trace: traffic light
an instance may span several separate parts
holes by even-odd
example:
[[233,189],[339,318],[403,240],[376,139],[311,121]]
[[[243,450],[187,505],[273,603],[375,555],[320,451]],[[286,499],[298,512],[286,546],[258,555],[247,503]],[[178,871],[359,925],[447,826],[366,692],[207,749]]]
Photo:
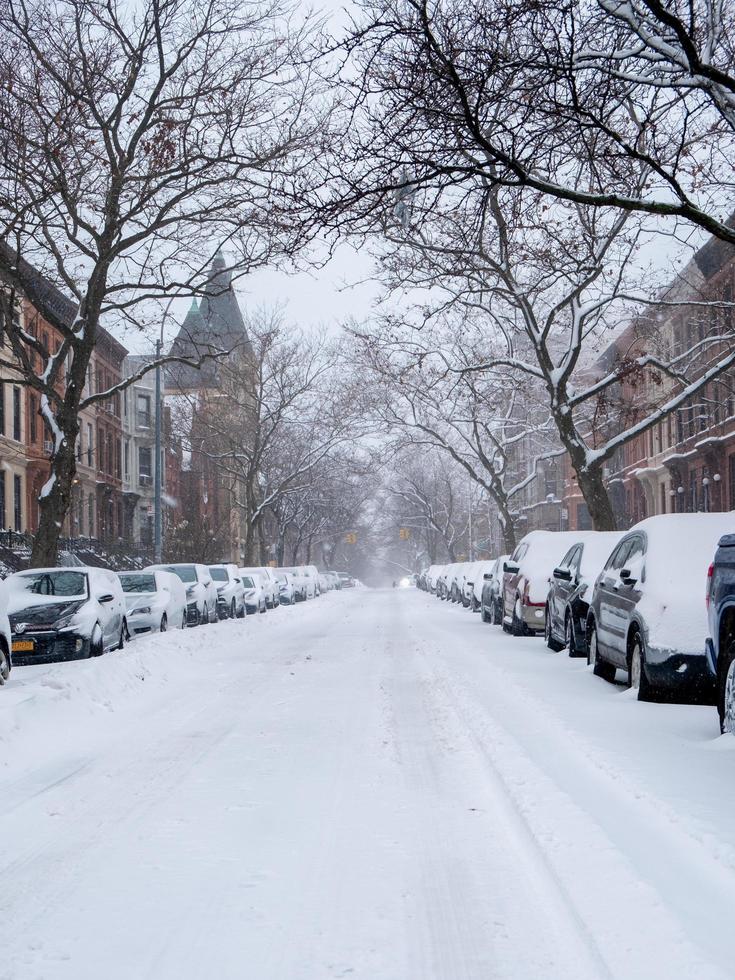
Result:
[[410,540],[410,529],[403,527],[399,529],[399,536],[400,540]]
[[357,534],[353,532],[350,532],[345,535],[345,543],[353,545],[357,543]]

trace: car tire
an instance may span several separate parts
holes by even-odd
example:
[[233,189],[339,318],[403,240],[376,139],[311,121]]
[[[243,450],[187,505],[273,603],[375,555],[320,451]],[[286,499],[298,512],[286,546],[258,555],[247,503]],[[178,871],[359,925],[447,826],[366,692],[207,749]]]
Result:
[[483,603],[480,609],[481,621],[484,623],[490,623],[492,618],[488,614]]
[[0,643],[0,687],[8,680],[11,669],[11,662],[10,657],[4,643]]
[[559,652],[564,648],[564,644],[562,644],[553,638],[551,626],[551,618],[548,605],[545,608],[545,618],[544,635],[547,648],[554,652]]
[[717,705],[720,722],[720,729],[722,734],[735,734],[735,639],[728,644],[725,650],[720,652],[718,660]]
[[90,638],[89,653],[89,657],[98,657],[104,654],[104,642],[102,630],[100,624],[96,623],[94,627]]
[[167,616],[164,612],[161,621],[159,628],[159,632],[167,632]]
[[653,700],[654,690],[648,679],[645,670],[645,646],[640,633],[636,632],[633,636],[629,661],[628,676],[628,687],[637,691],[637,700],[642,701]]
[[615,666],[600,659],[597,643],[597,637],[596,628],[593,621],[589,626],[588,647],[588,664],[592,665],[594,674],[610,683],[614,682],[616,671]]
[[237,610],[236,601],[234,597],[231,601],[230,607],[229,618],[235,619],[237,614]]
[[121,628],[120,635],[118,644],[116,649],[120,651],[124,649],[126,639],[126,635],[127,629],[125,620],[124,619]]
[[188,625],[187,618],[187,614],[185,611],[182,616],[182,624],[181,628],[186,629]]
[[525,627],[522,619],[519,614],[522,607],[520,597],[517,596],[513,609],[511,628],[512,635],[517,637],[525,635]]
[[574,626],[571,612],[567,611],[565,619],[565,645],[568,651],[568,656],[574,658],[581,656],[576,645]]

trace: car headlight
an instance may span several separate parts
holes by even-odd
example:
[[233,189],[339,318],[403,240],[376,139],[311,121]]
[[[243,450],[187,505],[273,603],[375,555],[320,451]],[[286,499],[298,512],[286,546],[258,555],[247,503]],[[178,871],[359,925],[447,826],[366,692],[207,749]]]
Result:
[[72,625],[75,615],[76,614],[72,613],[62,617],[56,622],[55,627],[58,630],[60,630],[68,628]]
[[142,606],[140,607],[136,607],[133,611],[134,615],[135,614],[147,615],[151,613],[151,606]]

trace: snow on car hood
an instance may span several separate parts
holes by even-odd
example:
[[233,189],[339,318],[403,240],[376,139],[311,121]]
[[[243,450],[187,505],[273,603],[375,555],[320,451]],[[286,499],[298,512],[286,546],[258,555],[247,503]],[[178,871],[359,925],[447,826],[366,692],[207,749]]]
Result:
[[630,530],[645,531],[647,542],[644,570],[645,580],[640,582],[641,596],[636,607],[644,618],[648,631],[648,643],[655,648],[695,653],[703,652],[708,629],[705,599],[707,570],[713,559],[719,537],[735,529],[735,513],[725,514],[688,514],[662,515],[644,520]]
[[[59,601],[58,597],[42,597],[36,596],[30,597],[26,591],[26,598],[33,598],[33,604],[18,608],[9,615],[11,626],[14,630],[18,623],[26,623],[29,628],[37,628],[43,626],[53,627],[56,622],[63,617],[76,613],[84,604],[87,600]],[[51,601],[35,602],[38,598],[55,600]]]
[[160,600],[158,594],[153,591],[148,593],[125,593],[125,605],[128,612],[137,608],[145,606],[145,607],[157,605]]

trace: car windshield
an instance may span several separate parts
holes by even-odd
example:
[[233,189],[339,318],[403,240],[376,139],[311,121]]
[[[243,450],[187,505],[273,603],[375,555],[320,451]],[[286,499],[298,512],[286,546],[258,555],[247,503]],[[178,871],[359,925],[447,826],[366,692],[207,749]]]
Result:
[[86,573],[62,570],[63,571],[47,571],[21,575],[15,580],[17,585],[24,591],[36,595],[81,599],[88,598],[87,577]]
[[196,568],[192,565],[183,565],[179,566],[170,566],[165,569],[175,574],[185,583],[193,583],[197,582]]
[[154,575],[144,574],[128,574],[119,574],[120,581],[124,592],[129,593],[150,593],[156,591],[156,584]]
[[253,578],[250,576],[243,576],[241,581],[245,588],[254,588],[255,584]]
[[210,567],[210,572],[213,580],[221,582],[225,582],[229,581],[228,576],[226,569],[218,567]]

